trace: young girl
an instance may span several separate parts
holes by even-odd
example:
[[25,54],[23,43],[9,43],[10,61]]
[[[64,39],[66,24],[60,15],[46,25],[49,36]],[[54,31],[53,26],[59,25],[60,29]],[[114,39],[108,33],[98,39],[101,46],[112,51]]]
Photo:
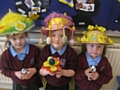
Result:
[[[1,29],[5,32],[0,33],[6,35],[7,41],[10,45],[2,54],[0,58],[0,67],[1,73],[8,77],[12,78],[13,82],[13,90],[39,90],[39,87],[42,86],[41,79],[40,81],[39,76],[38,69],[39,71],[38,64],[38,58],[40,51],[36,46],[29,44],[26,41],[27,36],[28,38],[28,32],[25,31],[31,28],[30,27],[34,24],[32,24],[33,21],[28,18],[25,17],[15,13],[11,12],[8,13],[8,14],[4,16],[3,21],[4,23],[4,20],[8,19],[8,20],[9,21],[5,23],[7,24],[3,24],[1,25],[6,25],[7,28],[2,27],[4,28]],[[10,24],[9,25],[11,24],[11,27],[8,26],[8,22]],[[9,19],[8,18],[9,16]],[[20,26],[17,26],[18,25]],[[22,30],[19,30],[20,29]]]
[[46,35],[48,35],[47,40],[46,40],[49,45],[47,45],[41,50],[40,59],[41,63],[40,64],[41,68],[43,64],[46,61],[49,56],[51,56],[55,58],[59,57],[61,62],[62,62],[61,66],[61,70],[58,70],[52,73],[47,70],[43,68],[40,69],[40,74],[44,76],[47,82],[45,90],[69,90],[69,83],[71,79],[71,77],[73,77],[75,73],[77,62],[76,58],[77,56],[77,55],[73,48],[72,48],[68,45],[67,44],[67,40],[70,40],[70,38],[73,42],[73,38],[70,37],[74,30],[74,25],[71,18],[65,14],[63,14],[54,12],[49,15],[49,16],[45,18],[44,23],[45,21],[45,27],[42,28],[42,33]]
[[105,30],[106,29],[100,26],[96,26],[95,29],[93,26],[89,26],[88,29],[91,31],[86,32],[84,36],[81,38],[81,42],[84,43],[84,47],[85,47],[84,51],[79,55],[78,56],[78,66],[75,76],[75,84],[76,82],[75,90],[99,90],[102,86],[103,84],[107,84],[112,78],[112,69],[110,64],[108,60],[104,55],[105,51],[104,52],[105,48],[106,43],[107,44],[111,44],[113,43],[111,39],[104,33]]

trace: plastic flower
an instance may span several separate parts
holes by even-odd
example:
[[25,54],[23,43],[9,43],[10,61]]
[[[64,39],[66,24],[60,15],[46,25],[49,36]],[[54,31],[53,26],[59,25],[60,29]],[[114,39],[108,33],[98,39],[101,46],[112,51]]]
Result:
[[81,39],[81,42],[89,42],[90,40],[91,35],[89,33],[88,35],[84,35]]
[[61,70],[61,66],[60,68],[61,63],[59,58],[55,58],[51,56],[49,56],[45,62],[43,64],[42,68],[43,68],[50,72],[51,73],[53,73],[58,70]]
[[86,37],[84,35],[81,39],[81,42],[86,42]]
[[77,42],[81,42],[80,37],[78,37],[77,40]]
[[87,29],[90,30],[98,30],[102,32],[105,32],[106,30],[107,29],[101,26],[95,25],[96,26],[89,25]]
[[113,41],[109,38],[108,37],[108,42],[111,44],[113,44]]
[[89,42],[91,37],[91,34],[88,34],[86,37],[86,42]]
[[98,35],[98,40],[100,43],[104,43],[105,41],[105,39],[103,35]]
[[89,30],[93,30],[94,28],[94,26],[90,25],[89,25],[87,29]]
[[107,31],[105,30],[107,29],[101,26],[99,26],[98,29],[99,30],[103,32]]

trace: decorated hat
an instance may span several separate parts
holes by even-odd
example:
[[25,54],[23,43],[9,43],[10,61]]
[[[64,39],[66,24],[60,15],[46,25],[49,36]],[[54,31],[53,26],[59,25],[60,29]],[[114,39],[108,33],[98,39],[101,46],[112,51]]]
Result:
[[96,26],[98,25],[94,26],[89,25],[88,27],[88,31],[85,33],[81,39],[81,42],[84,43],[94,43],[107,44],[113,44],[113,41],[110,39],[111,38],[107,36],[105,32],[106,30],[107,29],[101,26]]
[[72,20],[72,18],[65,13],[64,14],[55,12],[52,12],[51,14],[47,16],[44,20],[44,25],[41,29],[42,34],[48,35],[49,31],[53,30],[57,30],[65,28],[68,28],[71,32],[74,31],[75,31],[75,26]]
[[63,43],[66,43],[67,41],[67,37],[65,33],[66,28],[68,30],[69,30],[70,35],[69,33],[70,37],[71,35],[70,40],[70,45],[73,45],[74,43],[73,34],[75,31],[75,26],[72,20],[72,18],[65,13],[64,14],[55,12],[53,12],[45,18],[44,22],[44,26],[42,26],[41,31],[41,33],[48,36],[46,40],[47,44],[50,44],[51,42],[50,35],[50,31],[59,30],[63,30],[63,38],[62,39]]
[[15,13],[10,10],[0,21],[0,35],[12,34],[10,35],[14,34],[24,32],[29,30],[33,27],[35,26],[33,20],[31,20],[31,19],[24,16],[20,14],[16,13]]

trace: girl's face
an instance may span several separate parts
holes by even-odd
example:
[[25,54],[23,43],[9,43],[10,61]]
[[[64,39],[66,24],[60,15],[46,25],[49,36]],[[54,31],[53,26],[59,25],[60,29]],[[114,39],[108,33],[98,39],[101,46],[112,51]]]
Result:
[[62,41],[63,34],[63,30],[55,30],[57,31],[53,31],[51,34],[51,44],[54,48],[56,50],[60,50],[63,46],[64,45]]
[[102,55],[104,48],[105,45],[101,44],[86,44],[86,47],[87,51],[93,60],[94,59],[98,56],[101,55]]
[[10,41],[12,46],[13,46],[15,50],[23,50],[24,48],[25,42],[26,44],[27,33],[18,33],[20,34],[16,34],[12,36],[9,36],[7,37],[9,41]]

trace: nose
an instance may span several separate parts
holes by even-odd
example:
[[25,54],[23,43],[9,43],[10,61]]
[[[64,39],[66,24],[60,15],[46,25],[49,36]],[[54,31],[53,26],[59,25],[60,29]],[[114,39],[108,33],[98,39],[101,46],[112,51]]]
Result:
[[55,40],[59,40],[59,36],[57,36],[56,35]]
[[18,44],[20,42],[22,41],[19,39],[16,40]]
[[97,50],[97,47],[95,46],[94,45],[93,50]]

